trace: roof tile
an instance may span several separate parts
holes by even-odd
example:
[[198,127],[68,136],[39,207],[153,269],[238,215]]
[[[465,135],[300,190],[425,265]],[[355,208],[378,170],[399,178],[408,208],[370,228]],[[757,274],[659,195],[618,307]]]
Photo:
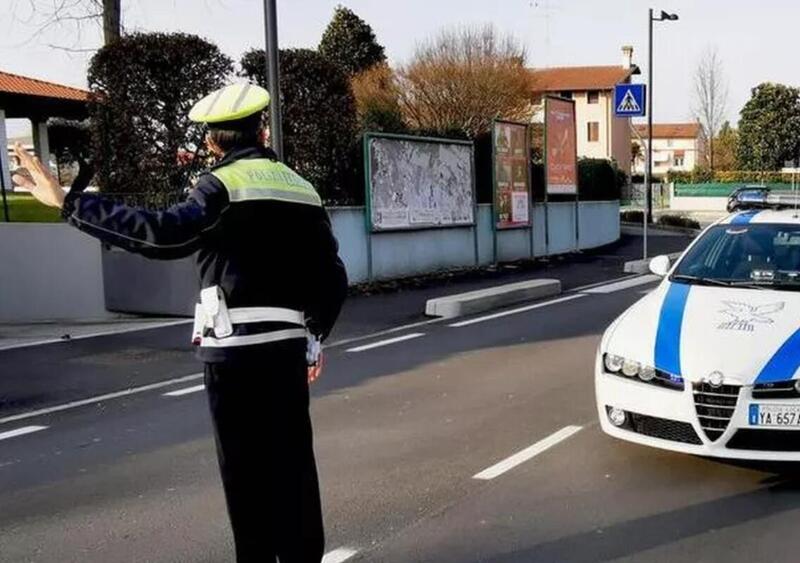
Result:
[[530,70],[533,81],[533,91],[540,92],[574,90],[610,90],[617,84],[625,81],[636,71],[636,67],[626,68],[619,66],[576,66],[572,67],[555,67],[535,69]]
[[[696,122],[689,122],[687,123],[663,123],[653,124],[653,138],[694,139],[700,136],[700,125]],[[644,124],[635,124],[636,131],[642,136],[647,136],[647,126]]]
[[0,71],[0,93],[17,94],[66,100],[87,101],[89,95],[88,91],[54,83]]

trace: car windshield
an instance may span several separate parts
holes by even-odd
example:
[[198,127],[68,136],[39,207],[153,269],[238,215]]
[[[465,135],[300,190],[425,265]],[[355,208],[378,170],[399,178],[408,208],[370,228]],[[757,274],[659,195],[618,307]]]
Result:
[[778,224],[749,224],[745,225],[719,225],[708,230],[686,254],[673,272],[671,280],[695,284],[794,290],[800,290],[800,225]]

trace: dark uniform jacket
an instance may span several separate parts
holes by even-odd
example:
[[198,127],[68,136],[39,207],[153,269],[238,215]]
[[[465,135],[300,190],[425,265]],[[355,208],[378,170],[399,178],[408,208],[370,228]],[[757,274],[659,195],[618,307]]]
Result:
[[[216,285],[222,287],[229,308],[250,307],[280,307],[303,311],[306,315],[310,331],[324,338],[329,334],[338,315],[347,290],[347,279],[327,212],[320,206],[273,200],[231,202],[228,190],[215,175],[206,172],[199,179],[187,200],[164,211],[149,211],[115,203],[98,194],[77,192],[67,195],[62,214],[71,225],[111,245],[155,259],[176,259],[196,254],[201,289]],[[275,158],[271,150],[258,147],[231,150],[212,170],[220,168],[240,159]],[[251,351],[254,346],[199,350],[200,359],[211,362],[221,361]],[[254,324],[233,327],[237,336],[283,328],[276,323],[265,323],[271,326]]]

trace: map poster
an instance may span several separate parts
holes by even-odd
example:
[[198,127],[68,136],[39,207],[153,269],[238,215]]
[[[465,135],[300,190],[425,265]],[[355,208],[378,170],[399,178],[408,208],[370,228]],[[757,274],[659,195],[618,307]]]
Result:
[[383,134],[368,134],[365,138],[366,176],[369,225],[372,231],[454,227],[474,225],[475,198],[474,193],[474,150],[471,142],[448,139],[435,139]]
[[557,194],[577,195],[576,133],[575,118],[575,107],[573,101],[556,98],[547,98],[545,108],[545,147],[546,187],[548,195]]
[[529,167],[528,128],[526,124],[501,121],[495,121],[493,132],[494,199],[496,229],[504,229],[530,226],[530,200],[531,196]]

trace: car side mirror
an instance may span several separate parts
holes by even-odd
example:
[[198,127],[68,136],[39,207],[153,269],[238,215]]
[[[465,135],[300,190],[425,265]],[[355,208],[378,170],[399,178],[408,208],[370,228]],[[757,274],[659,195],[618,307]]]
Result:
[[669,256],[665,255],[660,255],[653,258],[649,263],[649,269],[652,273],[661,277],[665,277],[670,271],[671,264]]

